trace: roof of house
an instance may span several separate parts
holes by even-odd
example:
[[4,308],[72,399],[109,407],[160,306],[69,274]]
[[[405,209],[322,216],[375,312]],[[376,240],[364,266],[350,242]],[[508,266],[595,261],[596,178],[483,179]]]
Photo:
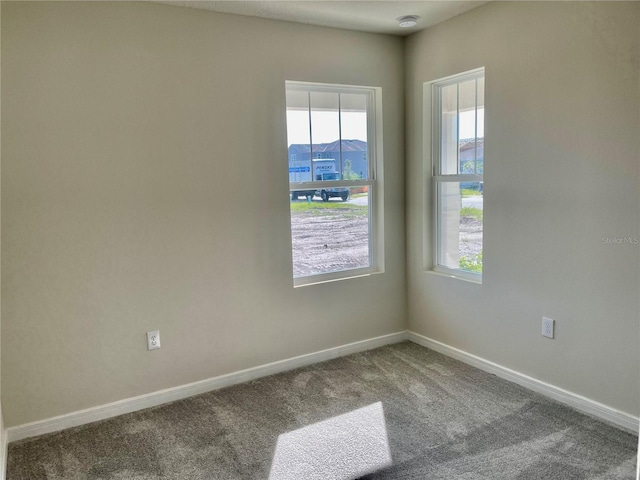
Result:
[[[341,151],[345,152],[350,151],[358,151],[367,152],[367,144],[365,141],[354,139],[344,139],[341,141],[342,145]],[[338,140],[329,143],[313,144],[313,152],[335,152],[340,151],[340,141]],[[289,147],[289,153],[310,153],[310,144],[291,144]]]
[[[460,142],[460,150],[462,151],[468,149],[473,148],[475,144],[475,138],[467,138],[463,139],[460,139],[459,144]],[[477,138],[477,142],[478,146],[483,145],[484,141],[484,138]]]
[[[472,158],[475,156],[475,152],[476,144],[475,139],[460,139],[460,160],[467,160]],[[477,138],[477,155],[478,159],[483,159],[484,153],[484,138]]]

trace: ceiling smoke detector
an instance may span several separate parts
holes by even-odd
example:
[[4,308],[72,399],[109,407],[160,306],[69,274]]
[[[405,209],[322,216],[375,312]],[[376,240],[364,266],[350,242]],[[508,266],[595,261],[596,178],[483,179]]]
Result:
[[408,16],[403,16],[399,18],[398,17],[399,26],[402,28],[409,28],[413,27],[417,25],[417,21],[419,17],[415,15],[406,15]]

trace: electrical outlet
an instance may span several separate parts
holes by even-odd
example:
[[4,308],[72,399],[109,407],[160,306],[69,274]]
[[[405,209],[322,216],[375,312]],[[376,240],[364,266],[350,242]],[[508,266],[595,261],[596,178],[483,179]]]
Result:
[[147,332],[147,344],[148,350],[152,350],[161,348],[160,341],[160,336],[159,329],[155,331]]
[[554,325],[555,321],[552,319],[543,316],[542,321],[542,336],[553,339],[554,337]]

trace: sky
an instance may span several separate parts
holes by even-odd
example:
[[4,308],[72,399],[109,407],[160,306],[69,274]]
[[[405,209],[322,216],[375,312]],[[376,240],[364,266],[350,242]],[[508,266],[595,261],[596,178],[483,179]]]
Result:
[[[460,128],[459,137],[460,139],[471,138],[475,137],[474,126],[474,116],[475,112],[473,110],[466,112],[460,112],[460,117],[459,130]],[[484,138],[484,108],[478,108],[478,138]]]
[[[313,144],[334,142],[340,138],[338,130],[338,116],[336,111],[312,111],[313,135]],[[295,144],[309,144],[309,119],[308,112],[303,110],[287,110],[288,145]],[[342,112],[342,139],[356,139],[367,142],[366,112]]]

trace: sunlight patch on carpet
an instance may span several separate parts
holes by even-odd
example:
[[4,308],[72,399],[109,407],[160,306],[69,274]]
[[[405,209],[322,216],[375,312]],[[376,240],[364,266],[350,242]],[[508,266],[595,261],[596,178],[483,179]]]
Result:
[[278,439],[271,469],[269,480],[298,480],[303,478],[309,480],[324,480],[328,479],[345,480],[354,479],[391,466],[392,462],[383,408],[381,401],[368,406],[280,435]]

